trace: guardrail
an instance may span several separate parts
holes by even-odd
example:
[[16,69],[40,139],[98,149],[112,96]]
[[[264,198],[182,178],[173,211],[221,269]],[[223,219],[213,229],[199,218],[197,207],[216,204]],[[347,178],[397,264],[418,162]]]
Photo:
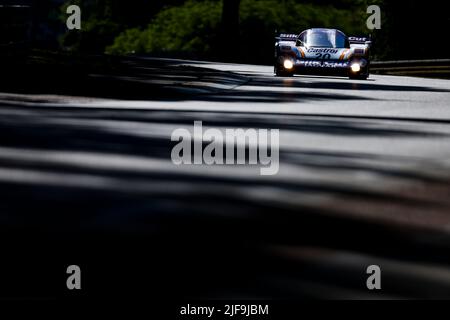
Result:
[[415,76],[437,78],[441,78],[450,79],[450,59],[435,59],[431,60],[411,60],[389,61],[377,61],[371,62],[371,73],[407,76]]

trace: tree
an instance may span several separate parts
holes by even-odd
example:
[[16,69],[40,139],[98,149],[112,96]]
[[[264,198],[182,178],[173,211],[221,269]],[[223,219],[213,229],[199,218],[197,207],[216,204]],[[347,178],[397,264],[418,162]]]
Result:
[[222,12],[221,37],[221,52],[226,53],[231,56],[227,57],[233,59],[237,58],[236,51],[231,49],[234,43],[236,43],[239,38],[239,20],[240,0],[223,0]]

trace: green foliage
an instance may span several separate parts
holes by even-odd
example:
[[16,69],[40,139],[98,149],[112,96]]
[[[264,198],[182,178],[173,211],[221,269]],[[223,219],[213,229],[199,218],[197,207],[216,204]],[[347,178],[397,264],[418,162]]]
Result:
[[[35,0],[34,44],[38,46],[56,48],[60,46],[67,50],[74,50],[86,52],[121,54],[137,53],[226,60],[233,59],[244,62],[270,62],[273,50],[273,36],[275,30],[296,33],[311,27],[331,27],[340,29],[347,34],[364,35],[370,32],[373,37],[374,47],[372,52],[377,59],[448,58],[448,51],[442,34],[450,22],[444,1],[431,0],[426,4],[418,0],[410,0],[406,3],[398,0],[240,0],[240,34],[234,34],[234,30],[224,30],[222,24],[222,2],[231,0],[68,0],[60,7],[61,0]],[[65,27],[67,16],[65,9],[72,4],[78,4],[82,10],[82,31],[69,31]],[[372,31],[366,30],[367,9],[368,5],[380,5],[382,12],[382,29]],[[416,45],[425,41],[433,44],[433,50],[424,45]]]
[[177,5],[183,3],[183,0],[129,0],[125,1],[121,0],[67,0],[60,8],[59,22],[64,27],[67,18],[66,9],[69,5],[79,5],[82,11],[82,30],[68,32],[65,30],[61,33],[60,44],[67,50],[77,50],[87,52],[103,53],[106,47],[112,44],[117,36],[129,29],[138,28],[147,25],[151,18],[166,5]]
[[164,10],[157,14],[150,25],[144,30],[139,32],[137,29],[127,30],[116,38],[113,45],[107,48],[107,53],[122,54],[126,54],[134,52],[139,53],[166,53],[170,52],[201,53],[206,53],[210,52],[212,44],[217,36],[220,22],[221,12],[221,3],[210,1],[199,2],[189,1],[182,6],[169,8]]
[[114,41],[114,45],[110,46],[107,50],[111,53],[121,54],[125,54],[142,53],[146,51],[146,47],[148,36],[148,32],[143,32],[137,28],[133,28],[127,30],[119,35]]
[[113,42],[115,35],[119,34],[122,30],[120,24],[113,19],[112,10],[113,4],[111,1],[101,0],[92,1],[72,0],[64,4],[61,8],[60,20],[65,23],[68,16],[66,10],[69,5],[79,5],[82,9],[82,31],[76,31],[66,32],[60,37],[60,42],[63,47],[70,50],[77,50],[91,52],[102,52],[107,45]]
[[364,33],[364,24],[358,16],[353,14],[351,9],[338,9],[330,5],[320,5],[298,3],[293,1],[253,0],[243,0],[241,6],[241,50],[248,54],[247,62],[258,61],[263,61],[267,62],[272,57],[273,45],[273,36],[275,30],[286,32],[299,33],[303,30],[314,27],[326,27],[339,29],[349,34],[359,34]]
[[[241,34],[230,50],[237,50],[242,53],[240,59],[256,62],[268,61],[272,55],[274,30],[297,32],[312,27],[331,27],[340,29],[344,32],[362,34],[365,30],[365,8],[357,7],[339,9],[329,5],[302,4],[292,0],[283,1],[269,0],[242,0],[240,8],[240,26]],[[136,29],[127,30],[116,38],[113,45],[108,47],[106,51],[113,54],[146,53],[169,53],[194,54],[199,57],[208,57],[220,55],[220,26],[222,1],[196,1],[190,0],[183,5],[166,9],[157,14],[146,29],[140,31]],[[354,13],[355,9],[363,12],[359,15]]]

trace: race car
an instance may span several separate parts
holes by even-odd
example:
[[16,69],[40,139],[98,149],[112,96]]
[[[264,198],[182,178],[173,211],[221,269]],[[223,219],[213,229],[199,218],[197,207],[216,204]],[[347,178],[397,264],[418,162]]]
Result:
[[367,79],[369,75],[370,58],[369,60],[370,48],[372,43],[369,37],[348,37],[342,32],[336,29],[314,28],[303,31],[299,34],[281,34],[276,37],[274,71],[276,76],[282,77],[291,76],[295,74],[307,74],[328,75],[347,76],[352,79]]

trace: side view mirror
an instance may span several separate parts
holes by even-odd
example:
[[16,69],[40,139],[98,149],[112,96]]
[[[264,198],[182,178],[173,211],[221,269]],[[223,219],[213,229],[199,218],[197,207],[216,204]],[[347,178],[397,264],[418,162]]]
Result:
[[304,46],[304,42],[300,40],[297,40],[296,42],[296,46]]

